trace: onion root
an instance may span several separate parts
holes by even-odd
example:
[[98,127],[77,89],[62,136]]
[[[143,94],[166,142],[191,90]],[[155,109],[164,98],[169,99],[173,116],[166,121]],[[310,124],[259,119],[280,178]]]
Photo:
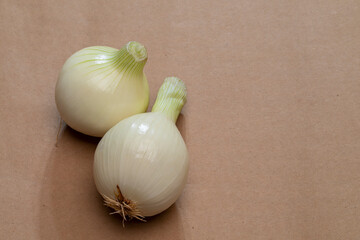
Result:
[[111,208],[115,210],[115,211],[110,213],[110,215],[115,214],[120,214],[120,215],[123,219],[123,227],[124,225],[124,221],[130,220],[134,218],[144,222],[146,222],[146,221],[137,208],[135,203],[128,199],[124,198],[122,194],[118,185],[117,186],[117,192],[115,191],[114,193],[116,197],[116,200],[113,199],[107,196],[102,194],[102,196],[104,200],[104,205]]

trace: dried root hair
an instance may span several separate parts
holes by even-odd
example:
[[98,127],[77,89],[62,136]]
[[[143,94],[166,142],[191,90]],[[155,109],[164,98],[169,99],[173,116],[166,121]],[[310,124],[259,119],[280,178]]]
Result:
[[114,214],[119,214],[123,219],[123,227],[124,225],[124,221],[130,220],[134,218],[139,220],[145,222],[144,216],[142,216],[135,203],[130,200],[125,198],[122,194],[118,185],[117,186],[117,192],[115,191],[114,193],[116,197],[116,199],[115,200],[105,195],[101,194],[104,200],[104,205],[111,208],[115,210],[115,211],[110,213],[111,215]]

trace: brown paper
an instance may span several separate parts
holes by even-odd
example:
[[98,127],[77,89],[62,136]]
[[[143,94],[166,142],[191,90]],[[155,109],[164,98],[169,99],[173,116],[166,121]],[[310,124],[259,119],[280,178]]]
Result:
[[[0,7],[0,166],[0,239],[259,239],[290,240],[310,239],[317,240],[360,239],[360,83],[360,1],[265,1],[189,1],[50,1],[0,0]],[[120,48],[132,39],[147,46],[149,59],[145,68],[151,91],[151,107],[161,82],[168,76],[178,76],[186,83],[188,90],[188,101],[178,122],[178,126],[187,144],[191,159],[190,172],[185,190],[178,201],[164,213],[148,219],[147,223],[132,221],[123,226],[120,217],[110,216],[95,188],[92,175],[93,154],[99,139],[85,136],[65,127],[55,147],[59,118],[54,99],[54,90],[59,71],[67,58],[76,51],[88,46],[102,45]]]

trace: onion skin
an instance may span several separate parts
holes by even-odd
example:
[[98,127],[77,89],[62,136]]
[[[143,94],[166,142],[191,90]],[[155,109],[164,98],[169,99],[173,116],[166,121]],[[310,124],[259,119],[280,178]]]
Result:
[[123,197],[136,204],[136,208],[138,209],[141,216],[152,216],[165,210],[173,204],[182,192],[187,178],[189,163],[186,146],[175,124],[171,121],[162,113],[143,113],[127,118],[116,125],[107,132],[100,142],[96,150],[94,165],[94,176],[96,185],[98,190],[101,195],[116,199],[116,190],[118,185]]
[[62,118],[70,127],[82,133],[92,136],[101,137],[112,127],[124,118],[140,113],[145,112],[149,103],[149,86],[145,75],[143,69],[147,59],[146,49],[141,44],[134,42],[130,42],[120,50],[113,48],[100,46],[85,48],[73,54],[65,63],[61,71],[56,85],[55,94],[55,99],[57,107]]

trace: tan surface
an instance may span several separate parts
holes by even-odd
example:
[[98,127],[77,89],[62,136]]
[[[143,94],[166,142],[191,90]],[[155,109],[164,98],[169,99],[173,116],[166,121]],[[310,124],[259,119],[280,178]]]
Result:
[[[266,1],[192,1],[105,1],[28,1],[0,0],[0,7],[0,133],[0,239],[288,239],[360,239],[360,40],[360,1]],[[54,101],[54,88],[61,65],[73,52],[87,46],[104,45],[120,48],[129,40],[139,41],[148,48],[149,60],[145,68],[151,89],[151,106],[158,88],[166,76],[177,75],[188,85],[189,101],[178,124],[188,146],[191,157],[191,168],[186,189],[178,202],[167,211],[145,223],[131,222],[123,229],[120,218],[109,215],[96,191],[92,178],[92,158],[98,139],[86,137],[66,127],[56,148],[55,141],[59,118]]]

